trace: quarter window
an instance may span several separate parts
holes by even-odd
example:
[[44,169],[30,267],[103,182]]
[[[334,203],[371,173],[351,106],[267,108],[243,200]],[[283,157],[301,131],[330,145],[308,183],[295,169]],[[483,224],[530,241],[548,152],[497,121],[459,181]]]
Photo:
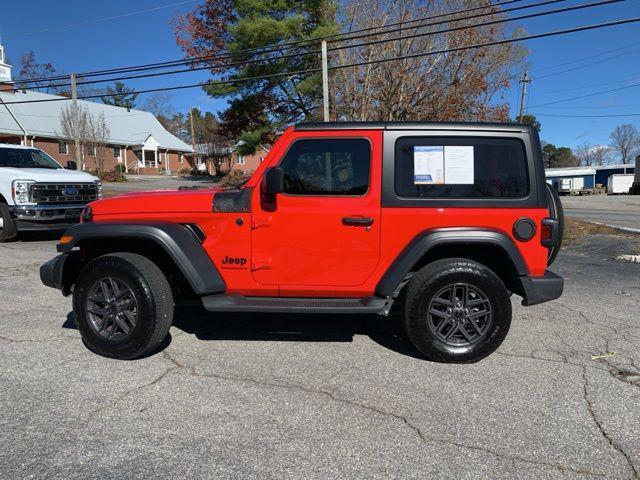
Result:
[[363,195],[368,191],[371,155],[371,147],[369,141],[365,139],[307,139],[296,141],[284,157],[281,165],[284,172],[285,188],[283,192],[294,195]]
[[395,152],[395,192],[399,197],[412,198],[523,198],[529,194],[529,183],[524,145],[520,140],[507,138],[449,137],[416,137],[399,139],[396,143]]

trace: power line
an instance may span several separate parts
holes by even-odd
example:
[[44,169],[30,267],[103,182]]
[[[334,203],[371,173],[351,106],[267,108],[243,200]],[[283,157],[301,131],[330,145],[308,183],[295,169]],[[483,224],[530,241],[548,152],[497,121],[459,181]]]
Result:
[[[525,19],[538,17],[571,11],[622,2],[627,0],[602,0],[594,3],[584,4],[547,11],[523,15],[505,19],[493,20],[478,24],[460,26],[432,32],[426,32],[407,35],[361,43],[344,47],[335,47],[328,49],[331,51],[346,48],[353,48],[372,45],[394,41],[417,38],[427,36],[474,28]],[[546,3],[552,3],[565,0],[552,0]]]
[[610,118],[629,117],[633,117],[640,116],[640,113],[619,114],[603,115],[573,115],[551,114],[537,113],[533,113],[534,116],[539,117],[546,117],[569,118]]
[[632,85],[610,89],[579,96],[568,98],[536,105],[535,105],[530,108],[535,108],[544,106],[553,105],[570,101],[591,97],[612,92],[624,90],[632,88],[639,87],[640,83]]
[[39,33],[42,33],[56,31],[99,23],[105,21],[109,21],[136,15],[153,12],[165,9],[179,6],[196,2],[198,0],[187,0],[171,4],[125,13],[102,18],[89,20],[81,22],[43,29],[29,32],[25,32],[5,37],[8,38],[17,38]]
[[[291,49],[294,45],[298,46],[303,43],[317,42],[323,39],[331,41],[341,41],[351,40],[353,34],[371,30],[391,27],[403,24],[422,22],[427,20],[465,13],[482,9],[492,8],[523,1],[524,0],[509,0],[489,5],[461,10],[383,25],[379,27],[371,27],[338,34],[333,34],[315,38],[286,42],[263,47],[245,49],[231,53],[209,56],[198,57],[162,62],[86,72],[77,74],[78,77],[100,76],[115,73],[122,73],[148,70],[200,63],[204,61],[219,60],[247,53],[262,54]],[[500,13],[504,13],[515,10],[543,6],[549,4],[568,1],[569,0],[547,0],[538,3],[515,8],[505,9],[498,12],[492,12],[427,24],[407,28],[422,28],[448,22],[465,20]],[[65,79],[69,76],[56,76],[34,79],[24,79],[19,83],[23,84]],[[389,33],[392,31],[384,31],[365,35],[370,36]],[[339,37],[348,37],[343,39]]]
[[549,90],[540,92],[536,90],[536,95],[543,95],[573,91],[578,90],[582,90],[597,87],[605,86],[633,81],[640,80],[640,77],[634,77],[630,78],[612,81],[575,87],[555,90]]
[[[334,70],[383,63],[405,59],[422,57],[485,47],[505,44],[574,33],[640,22],[640,16],[619,20],[542,33],[507,39],[440,50],[423,53],[419,53],[387,58],[339,65],[328,68]],[[291,72],[284,72],[267,75],[237,79],[212,81],[201,83],[135,91],[129,93],[137,93],[137,94],[194,88],[203,87],[216,84],[229,84],[280,77],[319,72],[320,67]],[[57,97],[50,99],[31,100],[4,102],[8,104],[40,103],[69,100],[70,99]],[[105,95],[90,95],[77,98],[84,99],[100,98]]]
[[[410,35],[400,36],[339,47],[333,47],[327,50],[332,51],[354,48],[396,41],[440,34],[519,20],[550,15],[622,2],[626,0],[601,0],[601,1],[530,14],[504,19],[493,20],[476,24],[459,26],[430,32],[417,33]],[[162,72],[149,73],[81,82],[81,85],[85,85],[118,81],[123,80],[146,78],[205,70],[209,70],[219,67],[234,67],[270,61],[278,61],[286,59],[319,54],[321,50],[314,50],[309,52],[285,55],[279,57],[251,60],[211,66],[207,66]],[[62,84],[49,84],[38,88],[54,88],[69,87],[68,83]],[[550,3],[567,0],[551,0],[534,6]],[[528,8],[532,6],[526,6],[521,8]]]

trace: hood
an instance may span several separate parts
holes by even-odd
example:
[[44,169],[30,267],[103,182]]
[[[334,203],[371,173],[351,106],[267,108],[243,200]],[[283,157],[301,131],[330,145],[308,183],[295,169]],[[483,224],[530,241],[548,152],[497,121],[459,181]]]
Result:
[[100,200],[92,203],[91,207],[94,215],[118,215],[168,213],[177,213],[212,212],[212,203],[214,194],[220,189],[210,189],[188,190],[181,191],[171,190],[164,190],[128,193]]
[[63,169],[31,168],[16,168],[0,167],[0,174],[10,176],[14,179],[33,180],[39,182],[66,183],[88,183],[97,181],[99,179],[85,172]]

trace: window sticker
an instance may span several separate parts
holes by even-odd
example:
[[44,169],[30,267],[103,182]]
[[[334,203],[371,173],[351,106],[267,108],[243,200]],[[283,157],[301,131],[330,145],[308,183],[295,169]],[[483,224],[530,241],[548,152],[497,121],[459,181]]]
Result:
[[444,149],[444,176],[447,184],[474,184],[474,146],[446,146]]
[[444,184],[444,146],[414,146],[414,184],[419,185]]

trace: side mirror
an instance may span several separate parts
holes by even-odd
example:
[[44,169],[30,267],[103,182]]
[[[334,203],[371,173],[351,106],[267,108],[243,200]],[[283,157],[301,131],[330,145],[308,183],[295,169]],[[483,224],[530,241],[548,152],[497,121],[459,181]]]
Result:
[[279,167],[273,167],[267,170],[263,178],[262,189],[263,192],[268,195],[273,196],[284,191],[284,174],[283,170]]
[[77,164],[75,161],[71,161],[71,160],[67,162],[66,168],[69,170],[77,170]]

